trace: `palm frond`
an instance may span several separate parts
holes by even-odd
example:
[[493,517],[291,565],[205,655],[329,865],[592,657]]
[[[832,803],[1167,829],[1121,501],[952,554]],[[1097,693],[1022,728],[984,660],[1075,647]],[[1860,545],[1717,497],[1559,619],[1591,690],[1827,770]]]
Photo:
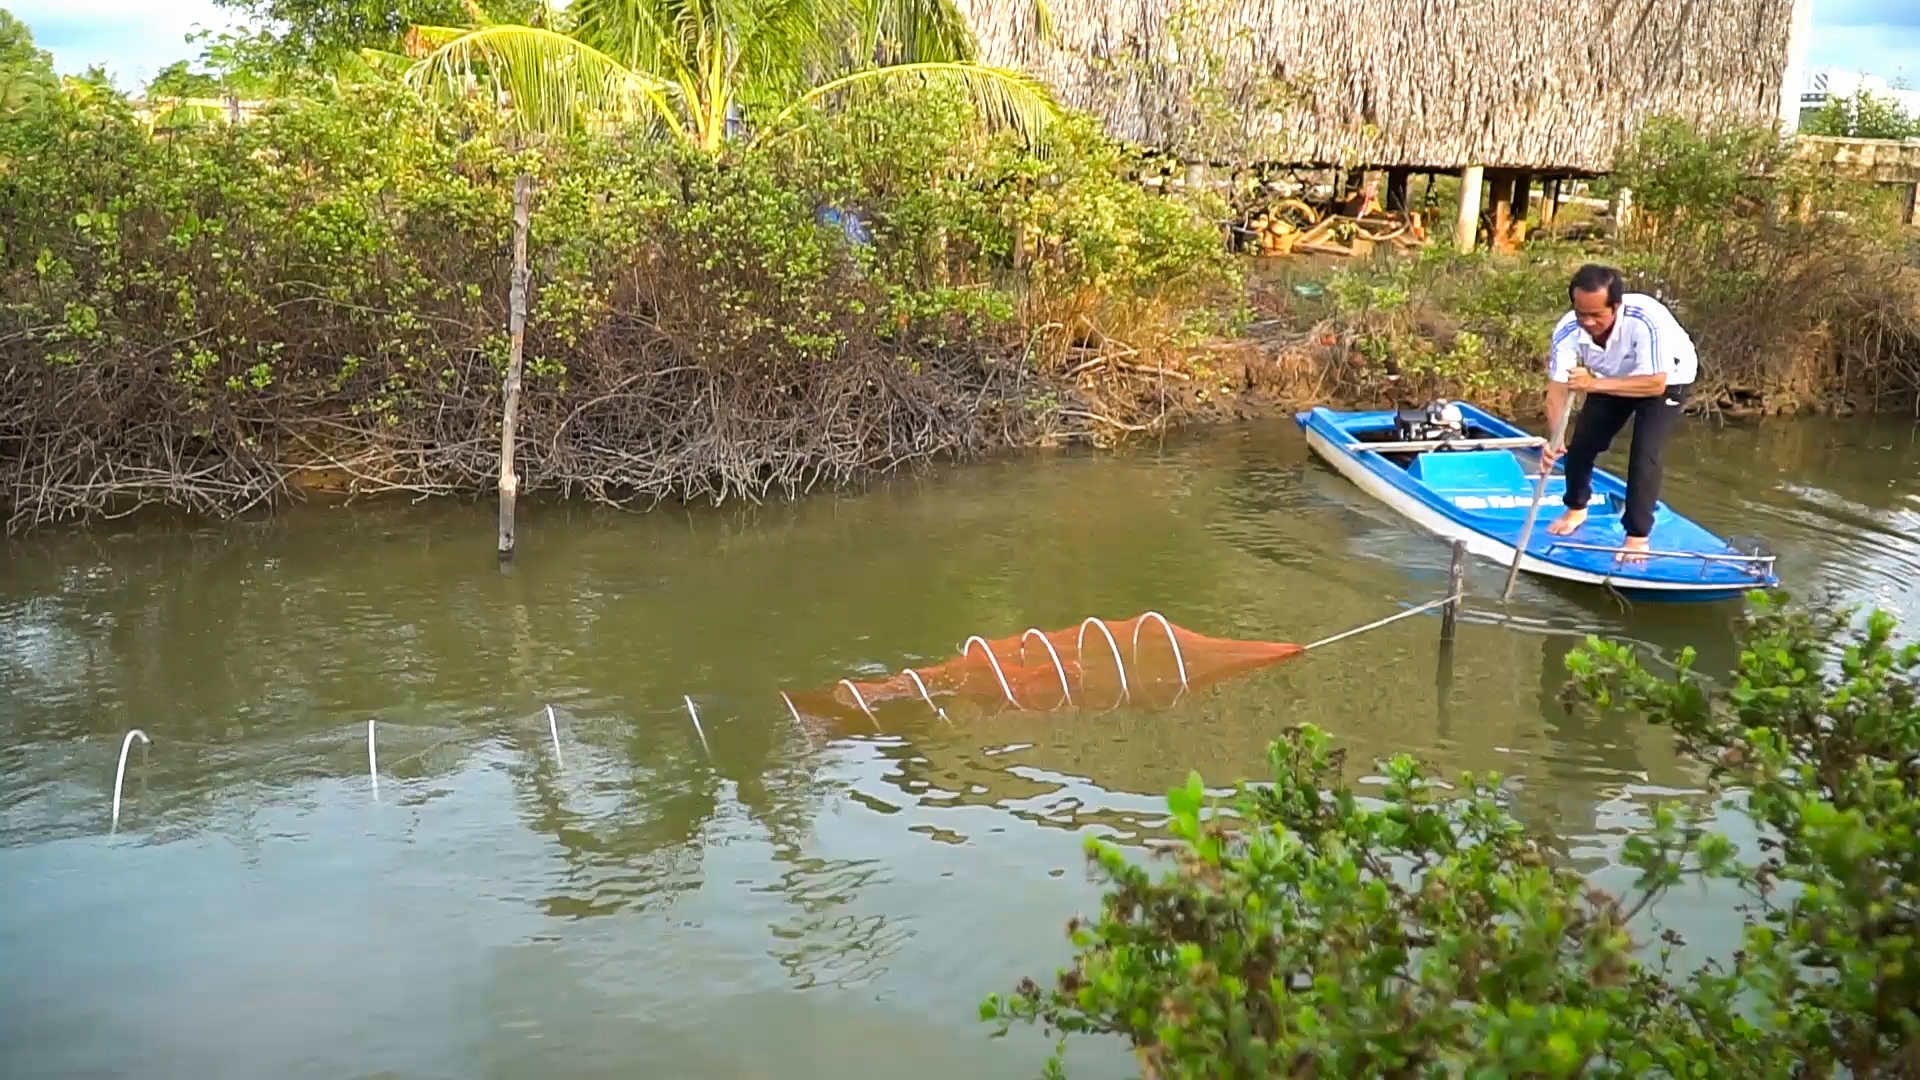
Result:
[[628,67],[667,81],[681,82],[689,65],[678,28],[685,3],[678,0],[576,0],[567,8],[576,21],[575,37],[613,56]]
[[1037,37],[1042,43],[1052,45],[1055,41],[1055,26],[1050,3],[1046,0],[1030,0],[1034,11]]
[[730,72],[748,96],[785,102],[795,99],[823,79],[854,66],[866,67],[872,60],[848,56],[848,43],[859,35],[860,19],[855,0],[720,0],[739,10],[731,16],[738,20],[737,53],[730,61]]
[[539,28],[511,25],[496,25],[459,33],[414,64],[407,74],[408,84],[423,92],[463,98],[488,83],[505,96],[514,123],[524,129],[549,132],[574,130],[594,122],[625,122],[654,114],[676,131],[682,127],[668,99],[675,91],[670,84],[636,71],[578,39]]
[[408,57],[418,59],[474,30],[471,26],[466,28],[416,24],[410,26],[403,38],[402,47]]
[[781,136],[780,129],[799,111],[831,93],[861,84],[917,79],[927,84],[957,86],[966,92],[981,117],[990,124],[1018,131],[1030,144],[1037,141],[1062,112],[1048,90],[1037,81],[1019,72],[966,62],[925,62],[893,65],[857,72],[822,84],[801,97],[767,125],[758,141]]
[[359,50],[347,67],[346,74],[357,77],[370,77],[384,79],[403,80],[415,61],[402,54],[367,47]]
[[953,0],[861,0],[867,36],[862,62],[880,65],[917,62],[948,62],[973,60],[977,54],[977,46],[973,33]]

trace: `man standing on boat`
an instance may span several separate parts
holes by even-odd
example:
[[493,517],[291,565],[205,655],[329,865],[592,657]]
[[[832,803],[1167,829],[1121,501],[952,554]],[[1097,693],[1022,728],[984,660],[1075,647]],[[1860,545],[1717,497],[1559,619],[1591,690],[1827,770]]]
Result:
[[[1627,482],[1624,548],[1647,551],[1661,484],[1661,452],[1678,421],[1698,366],[1694,343],[1667,308],[1650,296],[1626,293],[1622,274],[1610,267],[1588,264],[1577,270],[1568,288],[1572,309],[1557,323],[1552,341],[1546,402],[1551,430],[1560,430],[1573,391],[1587,394],[1567,447],[1548,446],[1543,453],[1543,467],[1550,469],[1563,452],[1566,459],[1565,512],[1547,527],[1550,533],[1565,537],[1585,523],[1595,461],[1631,419],[1634,425]],[[1645,561],[1641,556],[1627,554],[1626,561]]]

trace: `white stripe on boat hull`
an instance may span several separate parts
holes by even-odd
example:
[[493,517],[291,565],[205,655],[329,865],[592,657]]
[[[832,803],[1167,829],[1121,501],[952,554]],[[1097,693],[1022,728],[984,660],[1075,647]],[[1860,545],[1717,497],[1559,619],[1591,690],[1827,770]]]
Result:
[[[1466,541],[1469,553],[1511,567],[1516,549],[1439,512],[1373,472],[1352,455],[1342,451],[1310,426],[1304,432],[1312,449],[1365,492],[1428,531],[1451,541]],[[1528,555],[1521,560],[1522,571],[1578,583],[1673,592],[1736,592],[1741,586],[1722,583],[1679,583],[1602,575],[1567,567]],[[1543,503],[1542,519],[1536,527],[1544,530],[1548,505]]]

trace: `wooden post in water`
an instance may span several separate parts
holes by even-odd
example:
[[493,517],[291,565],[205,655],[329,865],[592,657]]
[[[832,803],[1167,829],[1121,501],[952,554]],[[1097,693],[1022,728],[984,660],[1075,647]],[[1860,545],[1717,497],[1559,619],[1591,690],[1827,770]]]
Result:
[[1473,251],[1476,243],[1484,176],[1484,167],[1472,164],[1462,171],[1458,214],[1456,222],[1456,249],[1461,254],[1467,254]]
[[1467,553],[1466,541],[1455,540],[1453,544],[1450,564],[1447,596],[1453,598],[1442,609],[1441,642],[1449,647],[1455,640],[1458,614],[1464,596]]
[[498,557],[503,561],[512,559],[515,543],[514,520],[518,481],[515,465],[515,445],[518,407],[522,381],[524,340],[528,294],[527,240],[530,220],[531,176],[523,171],[515,179],[513,205],[513,261],[510,294],[510,353],[505,385],[499,484]]

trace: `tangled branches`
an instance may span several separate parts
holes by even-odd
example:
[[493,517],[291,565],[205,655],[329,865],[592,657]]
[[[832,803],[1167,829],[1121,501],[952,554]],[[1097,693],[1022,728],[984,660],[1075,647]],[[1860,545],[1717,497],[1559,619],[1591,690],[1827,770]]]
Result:
[[[158,366],[133,361],[70,367],[12,364],[0,378],[0,497],[10,533],[61,521],[108,518],[158,504],[212,516],[230,516],[318,491],[439,495],[486,492],[497,478],[500,392],[491,366],[475,355],[460,376],[422,407],[377,411],[362,397],[318,382],[209,404]],[[886,354],[857,354],[775,375],[692,362],[662,334],[630,353],[575,368],[563,385],[550,380],[529,387],[519,428],[523,488],[626,506],[677,498],[722,500],[797,494],[944,457],[960,457],[1027,437],[1027,370],[965,353],[933,353],[910,364]]]

